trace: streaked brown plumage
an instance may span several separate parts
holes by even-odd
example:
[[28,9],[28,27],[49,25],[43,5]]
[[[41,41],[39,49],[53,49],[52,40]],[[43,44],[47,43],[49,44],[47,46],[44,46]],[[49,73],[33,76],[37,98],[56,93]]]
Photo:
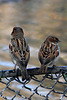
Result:
[[38,56],[39,60],[41,64],[41,68],[42,72],[45,66],[45,72],[47,72],[47,66],[51,64],[54,65],[55,65],[58,57],[59,57],[60,49],[58,45],[58,44],[60,41],[57,37],[53,36],[48,36],[44,42],[42,44],[39,51]]
[[29,78],[26,68],[30,58],[30,52],[28,44],[25,38],[24,37],[24,33],[22,28],[18,27],[14,27],[12,33],[11,34],[12,38],[11,39],[11,43],[9,45],[9,50],[10,56],[12,60],[12,61],[15,65],[15,69],[16,69],[16,65],[18,65],[21,70],[22,78],[22,80],[29,79]]

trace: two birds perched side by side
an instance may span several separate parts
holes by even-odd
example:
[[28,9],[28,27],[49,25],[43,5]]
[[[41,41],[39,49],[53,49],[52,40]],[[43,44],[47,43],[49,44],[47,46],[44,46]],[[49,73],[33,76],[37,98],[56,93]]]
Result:
[[[28,44],[25,38],[24,37],[24,33],[22,28],[18,27],[14,27],[12,33],[11,34],[12,38],[11,39],[11,43],[9,45],[9,50],[10,56],[12,60],[12,61],[15,65],[15,71],[16,69],[16,65],[18,65],[21,70],[22,80],[22,81],[26,79],[27,80],[30,78],[27,72],[27,69],[26,68],[30,58],[30,52]],[[44,67],[45,68],[45,72],[47,72],[47,68],[49,64],[51,64],[55,65],[56,62],[58,57],[59,57],[60,49],[58,44],[60,41],[57,37],[53,36],[48,36],[44,42],[42,44],[39,51],[38,56],[39,60],[41,64],[41,66],[40,70],[43,71],[44,71]]]
[[45,72],[47,72],[47,69],[48,65],[53,64],[51,65],[56,66],[56,62],[58,59],[60,53],[60,49],[58,44],[60,41],[57,37],[53,36],[48,36],[44,42],[42,44],[39,51],[38,56],[39,60],[41,64],[41,71],[43,71],[45,67]]
[[16,69],[16,65],[18,65],[21,70],[22,80],[28,79],[27,80],[29,79],[29,74],[28,76],[27,69],[26,68],[30,58],[30,52],[28,44],[25,38],[24,37],[24,33],[22,28],[18,27],[14,27],[12,33],[11,34],[12,38],[11,39],[11,43],[9,45],[9,50],[10,56],[12,60],[12,61],[15,65],[15,71]]

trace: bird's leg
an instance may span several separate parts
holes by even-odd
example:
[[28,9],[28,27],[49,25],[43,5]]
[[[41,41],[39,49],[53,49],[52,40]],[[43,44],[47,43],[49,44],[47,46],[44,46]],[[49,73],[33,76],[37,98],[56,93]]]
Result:
[[22,68],[21,73],[22,77],[22,81],[26,80],[30,80],[30,76],[29,76],[26,68],[24,68],[26,67]]
[[[18,69],[16,69],[16,65],[15,63],[14,70],[16,73],[18,75]],[[17,75],[17,79],[18,77]]]
[[16,65],[15,63],[14,69],[16,72]]
[[42,64],[39,71],[43,73],[44,71],[44,66]]
[[53,69],[57,66],[55,65],[51,66],[53,67],[51,73],[51,79],[53,79]]
[[41,65],[40,71],[43,73],[44,73],[44,69],[46,74],[47,70],[47,65]]
[[14,71],[18,71],[16,69],[16,65],[15,63],[14,70]]

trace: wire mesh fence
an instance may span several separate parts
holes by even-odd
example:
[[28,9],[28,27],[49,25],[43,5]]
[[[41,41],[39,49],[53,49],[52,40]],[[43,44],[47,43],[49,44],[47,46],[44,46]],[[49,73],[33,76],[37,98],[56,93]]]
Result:
[[[0,100],[18,100],[16,99],[17,97],[22,98],[19,100],[26,100],[24,99],[33,100],[34,97],[41,98],[40,100],[53,100],[51,99],[50,99],[50,95],[54,95],[54,93],[56,94],[60,94],[60,95],[59,99],[55,99],[58,100],[65,100],[67,99],[67,67],[64,68],[66,68],[64,71],[62,68],[62,71],[61,69],[59,73],[55,74],[49,74],[35,75],[31,75],[31,79],[28,81],[24,80],[26,81],[22,81],[20,77],[22,75],[19,75],[20,71],[21,70],[18,70],[18,74],[16,75],[14,71],[15,70],[1,71],[0,72]],[[64,88],[61,92],[59,89],[56,89],[58,85],[56,84],[59,84],[61,89],[63,88],[60,86],[64,86]],[[32,86],[30,86],[32,82],[34,85],[36,81],[36,84],[33,88],[33,84]],[[15,88],[16,84],[18,87],[19,88]],[[30,73],[32,70],[33,69],[30,69]],[[61,81],[62,78],[64,81]],[[48,85],[45,84],[48,82]],[[10,73],[14,73],[14,75],[12,74]],[[10,94],[11,92],[12,94],[12,95]],[[8,72],[8,76],[7,74]],[[1,86],[2,84],[2,88]],[[7,90],[7,94],[6,92]]]

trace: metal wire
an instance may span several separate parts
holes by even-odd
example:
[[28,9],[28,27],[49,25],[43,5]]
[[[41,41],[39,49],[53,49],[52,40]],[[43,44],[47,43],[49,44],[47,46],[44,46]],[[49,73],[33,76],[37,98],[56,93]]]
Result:
[[[0,97],[6,100],[14,100],[17,96],[18,96],[24,99],[32,100],[35,94],[39,96],[43,97],[44,100],[50,100],[49,94],[50,95],[52,93],[61,94],[61,98],[60,96],[59,100],[62,100],[64,97],[67,98],[67,87],[65,87],[64,91],[60,92],[57,90],[55,90],[55,86],[59,83],[60,84],[66,85],[67,83],[67,82],[60,82],[59,80],[62,76],[62,72],[60,72],[57,76],[56,74],[52,76],[51,74],[49,75],[50,74],[45,74],[44,77],[43,75],[41,80],[39,80],[38,75],[36,76],[34,76],[30,79],[32,80],[26,81],[26,79],[23,83],[20,78],[14,78],[16,77],[9,78],[5,78],[5,81],[3,78],[0,80],[0,84],[1,83],[6,86],[1,90],[0,91]],[[13,89],[11,86],[12,82],[15,82],[15,84],[20,83],[22,85],[21,88],[20,88],[17,90]],[[46,86],[45,87],[44,82],[46,83],[46,79],[50,80],[54,82],[55,83],[51,85],[53,86],[48,87],[50,86]],[[5,91],[9,91],[15,93],[10,99],[7,97],[9,97],[8,93],[6,97],[4,94]],[[35,88],[36,89],[34,89],[28,85],[26,84],[29,84],[31,81],[36,82],[37,82],[37,84]],[[45,92],[44,95],[40,93],[39,89],[40,87],[44,89],[46,91],[50,90],[49,91],[45,96]],[[27,92],[27,90],[31,92],[32,93],[28,96],[27,94],[27,96],[23,94],[25,93],[21,93],[21,90],[23,90],[26,89]]]

